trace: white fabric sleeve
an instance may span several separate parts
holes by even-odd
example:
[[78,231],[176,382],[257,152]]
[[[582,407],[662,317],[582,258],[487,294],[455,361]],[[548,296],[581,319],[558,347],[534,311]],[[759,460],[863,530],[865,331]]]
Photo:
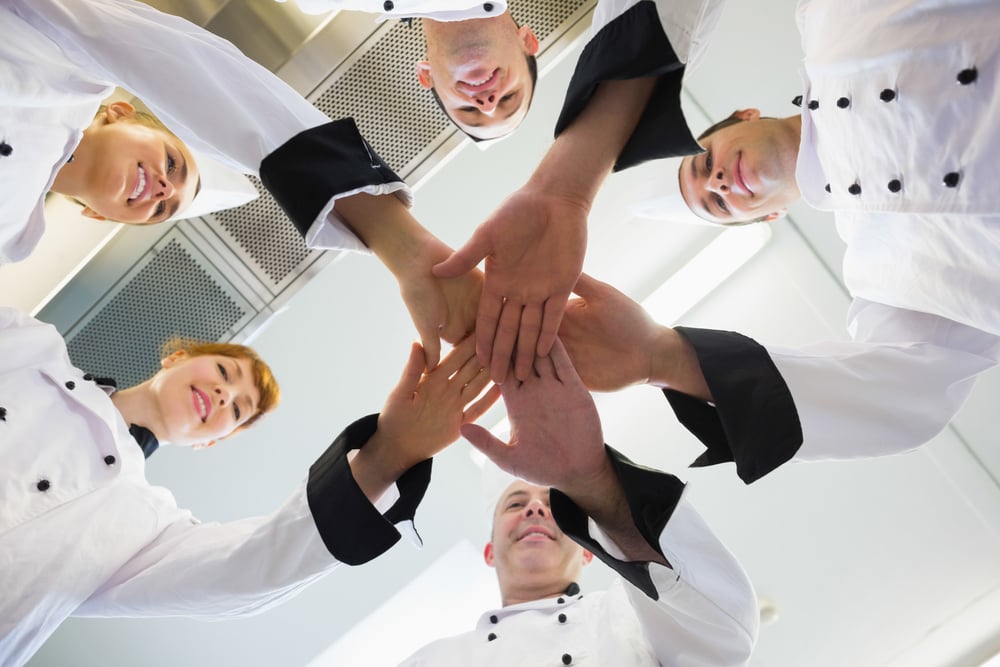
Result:
[[792,349],[767,346],[767,351],[790,390],[802,429],[803,441],[795,460],[838,459],[881,456],[903,452],[924,444],[943,430],[964,402],[978,374],[994,366],[1000,357],[1000,337],[936,316],[855,299],[848,316],[852,342],[824,342]]
[[168,492],[155,488],[156,502],[164,504],[163,515],[172,519],[156,539],[131,559],[76,611],[74,615],[106,617],[179,616],[206,619],[220,619],[257,613],[292,596],[321,575],[339,564],[329,553],[318,533],[306,499],[304,481],[279,510],[270,515],[225,523],[199,523],[186,511],[176,509]]

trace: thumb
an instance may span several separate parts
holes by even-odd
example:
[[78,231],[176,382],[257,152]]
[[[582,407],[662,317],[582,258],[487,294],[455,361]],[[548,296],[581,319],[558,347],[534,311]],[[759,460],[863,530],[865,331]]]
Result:
[[469,423],[461,426],[460,432],[465,439],[500,468],[508,472],[513,470],[509,460],[513,448],[495,436],[487,429],[477,424]]
[[446,259],[432,267],[432,273],[438,278],[452,278],[460,276],[474,269],[492,250],[492,245],[486,235],[480,235],[478,229],[466,244],[454,252]]
[[440,329],[432,324],[418,324],[417,327],[419,335],[421,339],[423,356],[422,364],[425,364],[426,369],[431,370],[436,367],[440,359],[441,345],[439,335],[440,337]]
[[395,391],[408,395],[415,391],[425,368],[424,361],[424,351],[419,343],[414,342],[411,347],[410,353]]
[[609,285],[594,278],[585,273],[582,273],[573,289],[573,293],[585,300],[596,298],[601,296],[601,292],[609,288]]

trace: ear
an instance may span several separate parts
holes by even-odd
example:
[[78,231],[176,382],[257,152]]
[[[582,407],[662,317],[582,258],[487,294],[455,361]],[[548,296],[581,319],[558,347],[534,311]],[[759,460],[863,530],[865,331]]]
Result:
[[530,27],[526,25],[522,25],[518,30],[518,35],[522,43],[526,55],[534,56],[539,52],[539,41]]
[[483,557],[486,564],[491,567],[494,567],[494,552],[492,542],[488,542],[484,548]]
[[186,358],[188,356],[186,350],[178,350],[166,357],[161,359],[161,367],[166,369],[173,366],[182,359]]
[[425,89],[429,89],[433,88],[433,82],[431,74],[431,66],[429,61],[423,60],[416,63],[417,78],[420,85]]
[[106,111],[106,123],[113,123],[121,120],[125,120],[133,118],[135,114],[135,107],[127,102],[119,101],[108,104]]
[[84,206],[81,213],[84,217],[90,218],[96,220],[103,221],[107,220],[107,218],[99,214],[94,210],[88,206]]
[[751,108],[734,111],[731,117],[744,121],[752,121],[760,119],[760,110],[756,108]]
[[589,551],[584,549],[582,553],[583,565],[588,565],[592,562],[593,558],[593,553]]
[[786,217],[788,212],[788,208],[783,208],[779,210],[771,213],[764,217],[764,221],[763,219],[762,222],[770,222]]

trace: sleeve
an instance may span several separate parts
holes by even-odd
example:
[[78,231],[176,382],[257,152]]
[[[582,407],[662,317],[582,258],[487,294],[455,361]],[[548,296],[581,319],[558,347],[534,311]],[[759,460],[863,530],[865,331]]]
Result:
[[615,450],[607,449],[620,480],[636,526],[651,546],[664,556],[671,567],[650,563],[628,562],[619,559],[620,554],[614,544],[602,545],[600,530],[591,530],[587,516],[568,497],[554,489],[550,491],[553,515],[561,529],[617,572],[631,585],[624,586],[628,602],[640,620],[645,636],[662,664],[678,664],[682,659],[698,664],[718,666],[743,665],[748,661],[757,637],[759,618],[755,593],[747,575],[737,561],[683,497],[684,484],[672,475],[636,465]]
[[430,480],[431,460],[425,461],[410,469],[397,482],[399,498],[384,512],[369,503],[354,480],[347,462],[348,451],[364,446],[377,425],[377,414],[361,419],[345,429],[310,469],[309,475],[281,507],[271,515],[226,523],[199,523],[187,512],[177,509],[166,489],[152,489],[168,524],[153,542],[131,559],[74,613],[83,616],[178,616],[206,619],[220,619],[258,613],[291,597],[313,581],[343,563],[357,566],[386,552],[400,537],[395,527],[410,524]]
[[363,191],[376,195],[394,193],[407,205],[413,199],[407,186],[381,161],[360,134],[352,118],[333,122],[279,78],[241,53],[234,45],[191,23],[132,0],[4,0],[13,10],[54,42],[81,68],[137,95],[175,133],[197,151],[244,173],[259,174],[263,159],[287,144],[293,145],[295,158],[309,152],[310,177],[303,179],[301,167],[290,179],[272,175],[291,166],[284,156],[271,160],[270,189],[301,232],[320,246],[362,250],[364,244],[331,212],[334,199]]
[[735,460],[739,477],[749,484],[789,460],[848,459],[889,455],[914,449],[937,435],[947,425],[963,403],[979,373],[994,366],[1000,356],[1000,337],[936,316],[855,299],[849,314],[852,341],[815,343],[795,349],[765,347],[739,334],[699,329],[677,328],[693,345],[714,400],[713,405],[670,390],[663,390],[680,422],[704,443],[708,450],[695,461],[696,466]]
[[[717,9],[707,10],[718,3],[686,0],[670,3],[649,0],[620,2],[603,1],[599,4],[595,24],[595,33],[582,52],[571,80],[555,131],[556,137],[571,124],[587,105],[601,82],[654,76],[658,82],[634,132],[619,156],[614,169],[620,171],[649,160],[700,153],[702,149],[689,130],[681,108],[680,94],[692,31],[709,32],[717,19]],[[664,24],[676,26],[678,22],[670,17],[671,12],[678,12],[686,18],[674,32],[674,40],[684,40],[684,46],[674,44],[664,29]],[[611,14],[606,23],[601,14]]]

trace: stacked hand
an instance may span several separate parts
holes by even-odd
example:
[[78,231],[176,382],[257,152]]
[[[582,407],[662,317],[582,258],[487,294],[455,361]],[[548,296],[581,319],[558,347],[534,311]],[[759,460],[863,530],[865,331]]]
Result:
[[509,197],[474,233],[470,240],[446,260],[434,267],[434,274],[440,278],[454,279],[475,270],[476,265],[485,258],[486,275],[476,321],[477,352],[481,363],[489,368],[491,377],[499,383],[505,380],[513,358],[514,375],[522,380],[528,377],[537,356],[547,355],[555,339],[570,293],[581,271],[586,248],[586,221],[589,205],[574,199],[560,196],[529,184]]
[[408,263],[402,273],[398,276],[401,295],[418,331],[425,353],[426,368],[434,368],[440,359],[441,339],[454,344],[467,337],[473,331],[483,283],[483,273],[476,268],[449,278],[435,276],[432,272],[432,267],[451,255],[451,249],[432,235],[423,242],[417,259]]
[[653,374],[653,364],[657,338],[663,334],[664,327],[658,326],[639,304],[611,286],[582,273],[574,291],[580,298],[569,301],[559,334],[583,382],[589,389],[597,391],[614,391],[633,384],[649,382]]
[[476,398],[489,383],[489,376],[475,358],[474,339],[470,337],[460,343],[432,370],[426,371],[423,348],[414,342],[400,381],[387,399],[378,419],[377,429],[364,448],[360,450],[351,465],[358,484],[370,499],[376,498],[405,471],[420,462],[432,457],[459,438],[461,426],[482,416],[500,396],[499,387],[494,386],[481,397]]
[[561,342],[557,339],[549,356],[536,358],[532,374],[523,382],[512,380],[501,385],[511,427],[510,443],[505,443],[477,424],[462,425],[461,434],[503,470],[536,484],[553,486],[573,496],[578,489],[600,488],[610,468],[604,448],[601,424],[593,399],[579,378]]

